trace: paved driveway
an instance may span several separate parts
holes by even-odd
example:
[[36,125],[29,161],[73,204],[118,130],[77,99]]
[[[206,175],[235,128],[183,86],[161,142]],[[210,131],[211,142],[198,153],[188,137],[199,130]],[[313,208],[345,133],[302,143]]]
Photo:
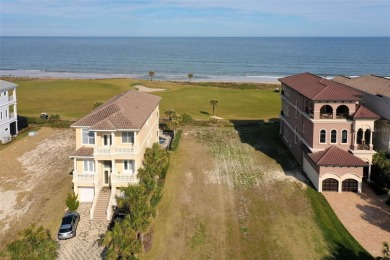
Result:
[[80,214],[80,221],[78,225],[76,237],[66,240],[59,241],[60,247],[58,257],[59,260],[78,259],[102,259],[101,255],[103,248],[98,246],[97,240],[99,239],[99,235],[104,234],[107,228],[108,222],[104,221],[91,221],[89,218],[89,209],[92,204],[87,204],[83,203],[85,204],[80,204],[78,211]]
[[340,193],[334,192],[325,192],[323,193],[334,211],[340,220],[347,229],[362,246],[370,253],[374,256],[381,256],[382,244],[385,240],[390,243],[390,206],[384,203],[385,198],[376,196],[368,186],[364,184],[362,188],[363,192],[360,194],[349,192]]

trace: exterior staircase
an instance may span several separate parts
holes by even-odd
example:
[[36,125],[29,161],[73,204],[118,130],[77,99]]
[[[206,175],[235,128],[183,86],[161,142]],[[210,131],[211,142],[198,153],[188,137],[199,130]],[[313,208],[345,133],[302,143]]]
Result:
[[98,196],[94,212],[93,213],[93,220],[96,221],[106,221],[107,219],[106,210],[109,203],[110,195],[110,190],[107,188],[102,188]]

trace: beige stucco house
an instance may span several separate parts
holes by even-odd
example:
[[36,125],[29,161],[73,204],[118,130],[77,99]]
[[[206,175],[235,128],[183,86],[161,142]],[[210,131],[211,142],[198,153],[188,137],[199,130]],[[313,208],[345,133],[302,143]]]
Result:
[[337,82],[308,73],[303,73],[279,79],[282,84],[281,98],[282,104],[280,131],[282,139],[318,191],[348,191],[361,192],[362,182],[364,173],[369,180],[372,161],[372,157],[375,153],[373,146],[374,122],[381,117],[364,107],[361,101],[362,93]]
[[76,133],[76,149],[70,157],[74,163],[73,179],[74,189],[81,203],[91,203],[90,219],[107,219],[111,218],[112,207],[115,203],[115,196],[121,195],[118,188],[138,183],[137,172],[143,164],[145,149],[151,146],[159,140],[159,105],[161,98],[156,96],[133,90],[114,97],[72,125]]
[[18,134],[17,115],[17,106],[16,91],[17,85],[11,82],[0,80],[0,143],[6,143],[12,140],[12,135]]

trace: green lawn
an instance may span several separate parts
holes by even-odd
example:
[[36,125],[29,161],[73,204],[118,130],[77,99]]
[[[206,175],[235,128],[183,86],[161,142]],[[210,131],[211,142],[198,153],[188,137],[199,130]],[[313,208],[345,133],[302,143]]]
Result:
[[168,89],[166,91],[153,93],[163,98],[160,109],[162,112],[173,107],[178,113],[187,113],[198,119],[208,119],[213,110],[209,103],[210,99],[217,99],[219,103],[215,110],[216,115],[225,119],[267,119],[277,117],[280,106],[280,96],[270,88],[262,90],[258,89],[247,89],[243,90],[237,89],[199,86],[182,83],[138,80],[132,79],[100,79],[96,80],[46,79],[5,78],[20,85],[17,90],[18,108],[18,114],[25,116],[37,117],[42,112],[53,114],[60,114],[63,119],[72,120],[78,119],[91,111],[94,103],[98,101],[105,101],[115,95],[132,89],[134,85],[140,84],[147,87]]

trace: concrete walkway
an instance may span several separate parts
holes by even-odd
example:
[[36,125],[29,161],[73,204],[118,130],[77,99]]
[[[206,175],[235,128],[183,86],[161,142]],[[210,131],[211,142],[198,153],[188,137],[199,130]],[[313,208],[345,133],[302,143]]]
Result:
[[84,203],[80,205],[79,210],[77,210],[80,214],[80,221],[77,230],[76,237],[67,240],[63,240],[59,241],[60,247],[58,254],[58,260],[78,259],[82,260],[87,259],[102,259],[101,254],[103,250],[103,247],[99,247],[97,241],[99,239],[100,235],[105,233],[107,229],[108,221],[91,221],[89,218],[89,209],[91,206],[91,204]]
[[347,229],[358,242],[371,254],[375,257],[377,256],[381,256],[382,244],[385,240],[390,243],[390,206],[385,204],[386,197],[378,197],[371,189],[368,185],[364,184],[362,188],[363,192],[360,194],[349,192],[340,193],[334,192],[323,192],[324,195],[340,220]]

